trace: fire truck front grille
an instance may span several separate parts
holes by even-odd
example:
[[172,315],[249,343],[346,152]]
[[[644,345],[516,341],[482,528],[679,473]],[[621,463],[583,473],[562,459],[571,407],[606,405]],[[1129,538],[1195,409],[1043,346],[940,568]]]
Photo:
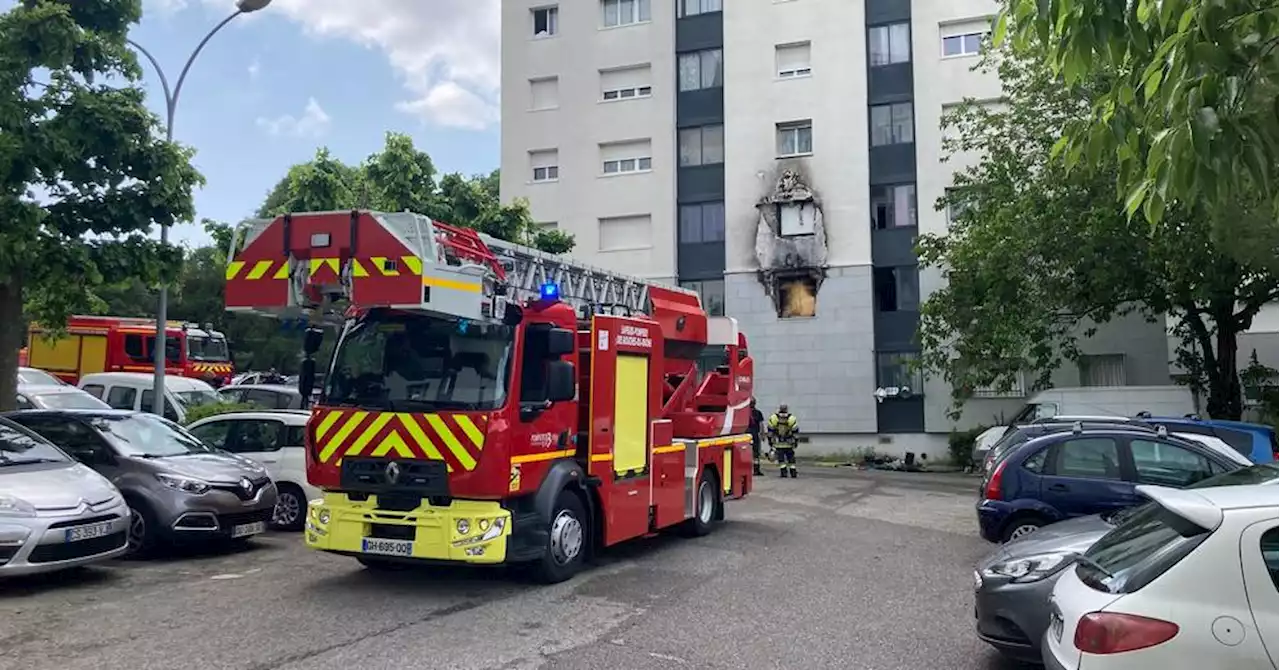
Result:
[[343,458],[341,469],[341,486],[345,491],[378,494],[393,494],[417,497],[447,497],[449,493],[448,473],[447,466],[443,461],[425,460],[401,460],[381,458],[356,458]]

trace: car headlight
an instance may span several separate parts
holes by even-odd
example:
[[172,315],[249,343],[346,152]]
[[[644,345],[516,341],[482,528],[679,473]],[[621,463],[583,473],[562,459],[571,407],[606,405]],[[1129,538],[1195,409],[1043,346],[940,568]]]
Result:
[[1054,575],[1074,560],[1075,554],[1068,552],[1050,552],[1004,561],[990,566],[983,570],[984,576],[1000,576],[1008,578],[1017,583],[1028,583],[1038,581]]
[[206,492],[210,489],[210,484],[198,479],[177,475],[158,473],[155,475],[161,483],[173,489],[193,494],[202,494]]
[[0,517],[33,517],[37,514],[34,506],[28,502],[20,498],[13,496],[0,494]]

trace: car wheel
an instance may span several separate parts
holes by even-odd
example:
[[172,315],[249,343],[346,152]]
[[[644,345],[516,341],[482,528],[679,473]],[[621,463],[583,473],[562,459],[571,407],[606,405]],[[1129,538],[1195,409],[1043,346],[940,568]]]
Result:
[[135,501],[130,501],[128,505],[130,513],[130,520],[128,530],[128,548],[127,555],[136,558],[143,558],[152,554],[158,543],[160,530],[155,520],[155,516],[145,504]]
[[1036,515],[1024,514],[1015,516],[1006,523],[1001,535],[1002,543],[1006,543],[1026,536],[1034,532],[1046,524],[1046,520]]
[[682,529],[686,534],[697,537],[705,536],[713,530],[722,502],[718,478],[713,470],[705,467],[699,482],[697,492],[697,507],[695,516],[683,523]]
[[568,490],[560,492],[550,523],[547,542],[542,558],[533,565],[533,575],[538,581],[549,584],[568,580],[581,570],[590,540],[589,524],[581,499],[574,493]]
[[306,506],[305,496],[300,488],[291,484],[279,485],[276,505],[273,512],[272,525],[278,529],[296,532],[302,530],[305,522]]

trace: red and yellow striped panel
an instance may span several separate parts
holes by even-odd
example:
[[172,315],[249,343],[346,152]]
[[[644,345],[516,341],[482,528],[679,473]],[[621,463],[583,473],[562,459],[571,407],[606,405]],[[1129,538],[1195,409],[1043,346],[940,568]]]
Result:
[[482,454],[488,419],[485,415],[396,413],[345,409],[316,409],[311,420],[319,462],[338,465],[344,457],[353,456],[417,458],[445,461],[450,471],[472,471]]
[[232,366],[228,363],[190,363],[190,368],[192,372],[199,373],[203,373],[224,374],[232,371]]

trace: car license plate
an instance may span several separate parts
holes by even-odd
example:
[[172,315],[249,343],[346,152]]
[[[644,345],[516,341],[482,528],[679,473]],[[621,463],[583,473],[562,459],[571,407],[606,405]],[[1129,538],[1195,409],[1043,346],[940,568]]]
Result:
[[1064,623],[1061,615],[1056,612],[1051,612],[1050,631],[1055,643],[1061,643],[1064,627]]
[[400,540],[376,538],[363,538],[362,549],[363,553],[380,554],[409,557],[412,556],[413,541],[407,540]]
[[112,521],[107,521],[68,528],[65,532],[65,541],[69,543],[91,539],[109,535],[111,531],[113,523]]
[[266,522],[254,522],[256,523],[245,524],[233,526],[231,530],[231,538],[237,538],[259,534],[265,532],[267,526]]

